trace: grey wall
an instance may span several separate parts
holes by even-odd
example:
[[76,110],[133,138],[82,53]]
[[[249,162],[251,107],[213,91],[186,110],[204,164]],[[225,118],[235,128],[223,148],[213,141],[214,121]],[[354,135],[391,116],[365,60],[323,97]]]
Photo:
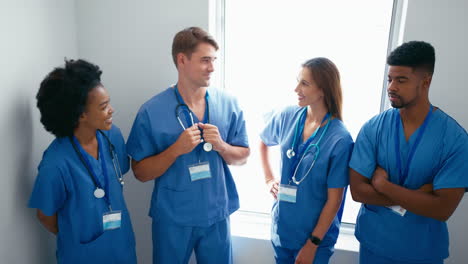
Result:
[[[468,114],[466,101],[468,97],[468,90],[466,86],[466,76],[468,76],[468,68],[465,64],[468,60],[468,32],[466,28],[468,24],[468,17],[465,13],[468,9],[468,0],[449,0],[445,1],[431,0],[410,0],[408,4],[408,13],[404,35],[404,41],[417,40],[424,40],[433,44],[436,50],[436,68],[432,84],[430,88],[430,98],[432,103],[442,109],[456,119],[464,128],[468,130]],[[468,198],[466,194],[457,210],[448,222],[450,235],[450,252],[451,256],[445,263],[450,264],[468,263],[468,253],[466,243],[468,239],[468,230],[465,225],[468,221]]]
[[1,214],[0,227],[0,262],[16,264],[33,263],[50,263],[55,257],[55,238],[41,227],[35,216],[35,210],[26,208],[36,171],[36,167],[46,146],[50,143],[53,137],[44,131],[39,121],[39,114],[35,106],[35,96],[40,82],[46,74],[53,67],[62,63],[65,56],[70,57],[77,57],[77,42],[76,38],[74,0],[45,0],[13,1],[1,0],[0,5],[0,85],[2,94],[0,98],[0,137],[2,141],[0,149],[0,156],[2,171],[0,190],[0,210]]

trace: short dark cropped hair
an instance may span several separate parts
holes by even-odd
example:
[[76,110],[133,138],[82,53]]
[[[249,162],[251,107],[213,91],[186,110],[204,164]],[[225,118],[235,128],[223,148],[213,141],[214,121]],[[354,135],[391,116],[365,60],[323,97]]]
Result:
[[418,69],[424,70],[432,75],[434,71],[435,61],[435,51],[434,47],[430,44],[426,42],[422,41],[410,41],[401,45],[391,52],[387,59],[387,64],[391,66],[405,66],[413,68],[413,70]]
[[65,67],[58,67],[48,74],[41,83],[39,90],[36,96],[38,109],[40,110],[41,116],[40,120],[46,130],[58,137],[65,137],[73,135],[74,130],[78,125],[79,119],[85,108],[87,102],[88,94],[92,89],[102,84],[100,77],[102,72],[98,66],[80,59],[78,60],[65,60]]
[[192,53],[194,52],[198,44],[203,43],[207,43],[213,46],[217,50],[220,48],[214,38],[206,31],[198,27],[190,27],[184,29],[176,34],[173,40],[172,49],[172,54],[173,60],[177,68],[177,54],[182,53],[186,55],[187,57],[191,58]]

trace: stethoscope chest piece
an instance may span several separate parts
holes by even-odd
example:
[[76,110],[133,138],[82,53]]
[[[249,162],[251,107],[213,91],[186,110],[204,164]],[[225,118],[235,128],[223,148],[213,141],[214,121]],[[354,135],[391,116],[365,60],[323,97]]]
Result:
[[287,150],[286,154],[289,159],[290,159],[295,156],[295,153],[293,149],[291,148]]
[[203,146],[204,151],[209,152],[213,149],[213,147],[211,143],[207,142],[205,142]]
[[94,192],[94,196],[99,199],[104,197],[105,196],[105,192],[104,190],[100,188],[96,188]]

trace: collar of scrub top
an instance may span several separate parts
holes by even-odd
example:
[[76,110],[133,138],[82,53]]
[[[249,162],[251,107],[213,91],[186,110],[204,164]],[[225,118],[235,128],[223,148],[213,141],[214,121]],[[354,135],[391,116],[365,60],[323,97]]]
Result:
[[[100,189],[104,190],[96,174],[91,165],[89,160],[86,155],[85,151],[75,136],[71,136],[70,139],[76,153],[79,157],[81,162],[86,168],[90,177],[94,184],[96,189]],[[105,192],[103,197],[108,205],[111,212],[112,210],[111,205],[109,197],[110,196],[109,189],[109,183],[106,164],[104,159],[102,142],[96,130],[96,136],[98,143],[98,157],[100,161],[104,178],[104,182]]]
[[[184,107],[189,114],[190,115],[185,115],[186,120],[187,124],[191,124],[192,127],[194,125],[193,112],[185,103],[178,90],[178,86],[177,84],[173,86],[174,88],[174,92],[178,103],[175,110],[176,117],[184,130],[186,129],[181,120],[180,119],[179,109]],[[206,91],[205,98],[206,108],[205,113],[203,119],[203,123],[210,123],[209,106],[208,99],[209,101],[209,96],[208,91]]]
[[[319,144],[326,132],[331,121],[331,114],[327,113],[322,120],[321,124],[307,140],[303,146],[299,146],[297,138],[301,138],[302,136],[307,114],[307,107],[305,107],[302,113],[300,118],[296,124],[296,128],[293,140],[293,149],[298,149],[298,153],[297,156],[293,156],[293,161],[292,168],[295,170],[292,174],[291,181],[298,185],[304,180],[306,179],[310,171],[313,167],[319,155],[320,151]],[[306,154],[314,146],[316,149],[313,160],[307,171],[300,180],[296,180],[296,174],[299,167]],[[312,142],[315,138],[322,125],[326,121],[328,121],[324,128],[322,133],[316,143],[312,144]]]
[[433,111],[433,107],[431,104],[429,111],[425,118],[423,123],[420,127],[413,145],[410,147],[409,152],[407,156],[406,163],[404,168],[402,168],[401,160],[400,145],[400,113],[398,109],[396,116],[395,114],[396,132],[395,147],[397,167],[399,175],[398,181],[400,185],[404,184],[408,176],[409,167],[412,160],[414,156],[415,151],[420,142],[428,123]]

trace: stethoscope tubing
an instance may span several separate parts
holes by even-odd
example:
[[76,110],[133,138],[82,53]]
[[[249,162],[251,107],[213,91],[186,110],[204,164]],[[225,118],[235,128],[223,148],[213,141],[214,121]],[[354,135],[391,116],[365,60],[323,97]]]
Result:
[[[301,157],[294,170],[293,177],[292,175],[291,181],[298,185],[303,181],[306,179],[309,174],[309,173],[314,166],[317,159],[319,155],[320,151],[319,143],[321,142],[322,138],[327,131],[329,125],[331,121],[331,116],[328,112],[327,114],[322,121],[322,123],[324,122],[326,117],[327,122],[321,135],[317,142],[317,143],[309,145],[304,151],[304,152]],[[297,171],[305,156],[308,151],[308,150],[313,147],[317,149],[313,159],[312,163],[307,171],[304,175],[301,180],[297,181],[296,178]],[[291,148],[287,150],[287,156],[290,160],[294,155],[295,157],[294,149],[296,142],[298,131],[299,123],[301,120],[303,116],[301,114],[301,118],[296,122],[294,138],[293,139],[293,144]],[[307,113],[305,109],[303,113]],[[288,154],[292,153],[292,155]],[[319,128],[317,131],[318,132]]]
[[[105,138],[109,145],[109,151],[112,161],[114,169],[114,172],[120,184],[123,185],[124,183],[123,179],[123,175],[120,168],[120,164],[118,160],[117,154],[116,154],[114,145],[113,145],[108,137],[100,130],[98,130],[103,137]],[[72,138],[73,137],[69,137],[71,143],[80,160],[87,170],[88,173],[96,188],[98,189],[102,189],[102,188],[98,182],[97,182],[92,173],[91,170],[84,159],[75,143]],[[103,158],[105,157],[100,157]]]

